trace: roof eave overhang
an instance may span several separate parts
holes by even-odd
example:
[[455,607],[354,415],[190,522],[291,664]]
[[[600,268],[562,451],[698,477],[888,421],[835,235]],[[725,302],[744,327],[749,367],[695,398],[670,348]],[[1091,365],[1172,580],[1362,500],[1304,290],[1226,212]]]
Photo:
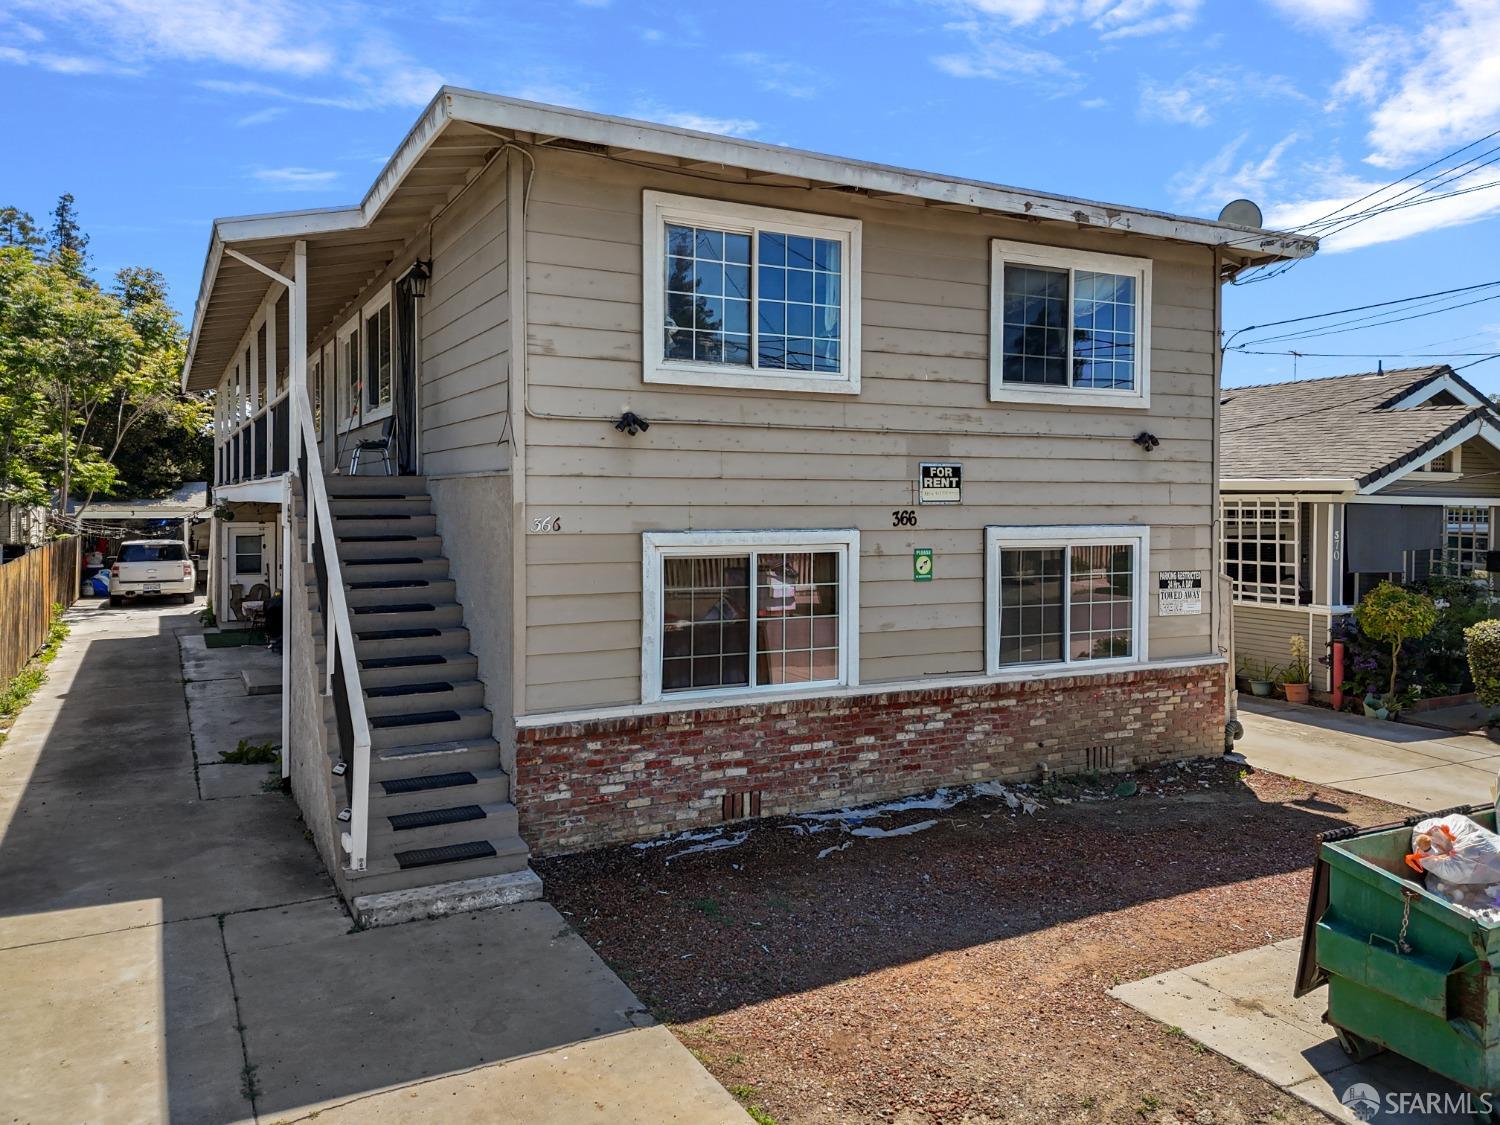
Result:
[[1415,471],[1422,465],[1469,440],[1478,437],[1484,439],[1496,450],[1500,450],[1500,429],[1492,412],[1486,407],[1481,407],[1398,460],[1361,478],[1358,483],[1359,495],[1370,495],[1378,492]]
[[1220,480],[1220,490],[1226,492],[1269,493],[1295,492],[1300,493],[1353,494],[1359,485],[1353,478],[1228,478]]
[[444,86],[436,94],[396,150],[358,206],[216,219],[194,313],[182,385],[188,387],[205,314],[227,245],[271,239],[300,238],[358,230],[373,221],[419,159],[450,121],[460,121],[502,134],[526,134],[534,144],[562,138],[603,146],[612,156],[640,152],[754,172],[829,183],[877,197],[904,197],[950,206],[1210,246],[1238,255],[1248,264],[1310,257],[1318,247],[1317,239],[965,180],[727,137],[508,98]]

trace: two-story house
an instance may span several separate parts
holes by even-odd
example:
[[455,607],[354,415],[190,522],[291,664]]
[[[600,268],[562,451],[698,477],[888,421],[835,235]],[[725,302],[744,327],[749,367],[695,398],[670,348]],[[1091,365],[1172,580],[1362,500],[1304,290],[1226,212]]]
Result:
[[1237,269],[1314,252],[1310,240],[444,88],[356,207],[217,221],[196,312],[187,385],[220,389],[220,496],[280,504],[287,581],[287,718],[291,783],[342,890],[357,904],[421,901],[430,910],[537,891],[526,857],[991,778],[1112,769],[1221,750],[1227,671],[1214,586],[1220,284]]

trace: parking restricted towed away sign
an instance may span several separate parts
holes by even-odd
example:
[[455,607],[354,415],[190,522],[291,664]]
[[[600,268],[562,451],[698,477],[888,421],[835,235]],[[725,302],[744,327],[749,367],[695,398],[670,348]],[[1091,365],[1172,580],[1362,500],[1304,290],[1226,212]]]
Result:
[[958,504],[962,502],[962,465],[957,463],[924,463],[919,464],[918,502],[922,504]]
[[1159,616],[1195,615],[1202,613],[1203,571],[1160,571],[1159,576]]

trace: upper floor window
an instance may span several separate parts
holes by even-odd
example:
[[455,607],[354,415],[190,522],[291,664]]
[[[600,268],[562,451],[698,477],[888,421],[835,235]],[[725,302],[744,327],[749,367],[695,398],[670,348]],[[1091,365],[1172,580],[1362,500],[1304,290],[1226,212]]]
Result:
[[364,336],[366,351],[365,378],[366,400],[366,420],[379,417],[389,412],[392,396],[392,351],[391,308],[389,297],[385,296],[377,306],[367,308],[364,317]]
[[990,398],[995,401],[1126,407],[1149,407],[1151,264],[1149,260],[996,240],[992,244],[992,298]]
[[644,193],[644,379],[650,382],[757,389],[857,393],[859,385],[859,272],[861,223],[854,220],[651,192]]

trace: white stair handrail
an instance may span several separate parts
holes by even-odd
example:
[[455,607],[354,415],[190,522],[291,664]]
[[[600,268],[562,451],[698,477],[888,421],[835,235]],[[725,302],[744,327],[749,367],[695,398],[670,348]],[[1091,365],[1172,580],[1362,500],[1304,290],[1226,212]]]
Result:
[[322,552],[328,587],[326,594],[327,616],[325,622],[326,664],[324,696],[333,694],[334,669],[339,654],[345,655],[344,691],[351,723],[353,743],[352,803],[348,839],[349,867],[355,871],[364,870],[367,866],[371,738],[331,511],[331,505],[310,409],[299,411],[301,456],[306,460],[305,494],[309,520],[309,556],[315,542]]

